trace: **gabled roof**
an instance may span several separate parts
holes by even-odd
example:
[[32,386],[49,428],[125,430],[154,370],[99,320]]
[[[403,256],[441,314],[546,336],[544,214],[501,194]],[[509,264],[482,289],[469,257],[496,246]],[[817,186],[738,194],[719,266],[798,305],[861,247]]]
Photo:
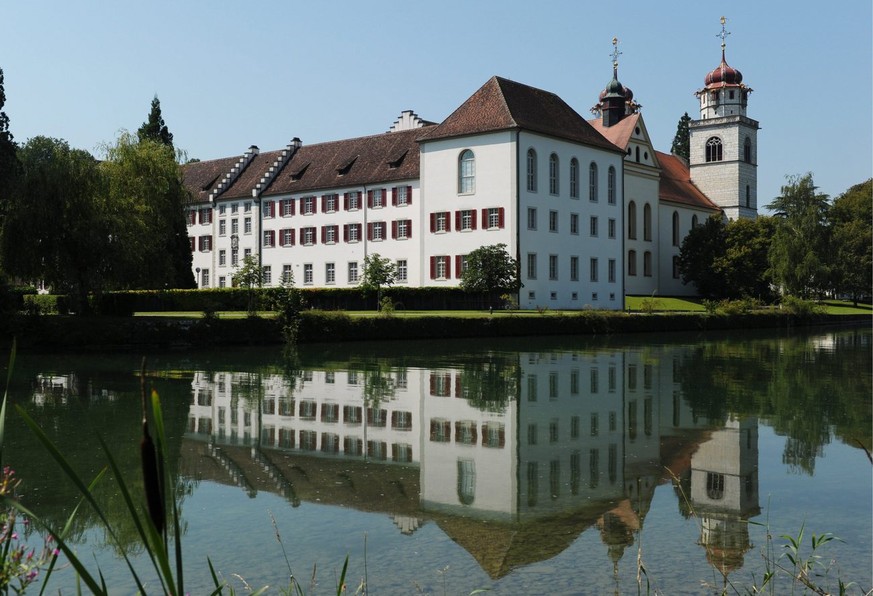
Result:
[[588,121],[591,126],[608,140],[623,149],[627,148],[632,137],[635,129],[641,117],[641,113],[635,113],[625,117],[616,124],[612,126],[604,126],[601,118],[592,119]]
[[426,131],[420,138],[421,142],[505,130],[521,129],[612,151],[620,150],[594,130],[589,123],[556,94],[495,76],[488,81],[440,124]]
[[656,152],[661,168],[661,173],[659,187],[659,200],[672,202],[708,210],[716,211],[721,209],[713,202],[691,181],[689,168],[682,158],[677,156],[660,152]]
[[193,202],[207,202],[210,193],[220,182],[224,175],[238,162],[239,156],[185,164],[182,168],[182,178],[183,184],[190,194]]
[[370,136],[303,146],[292,157],[263,194],[270,195],[304,192],[312,190],[385,183],[395,181],[416,179],[420,177],[419,147],[416,140],[422,133],[422,128],[416,128]]

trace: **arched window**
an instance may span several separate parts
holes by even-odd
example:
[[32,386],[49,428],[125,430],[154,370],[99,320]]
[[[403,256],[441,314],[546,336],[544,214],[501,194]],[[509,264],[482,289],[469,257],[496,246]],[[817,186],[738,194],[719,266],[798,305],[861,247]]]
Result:
[[680,279],[679,257],[674,255],[672,258],[672,275],[674,279]]
[[747,163],[752,163],[752,144],[750,138],[746,136],[744,143],[744,161]]
[[589,197],[590,201],[596,202],[598,199],[598,171],[596,163],[591,162],[589,169]]
[[723,157],[723,148],[721,139],[717,137],[710,137],[706,143],[706,148],[705,161],[707,162],[722,161]]
[[559,194],[559,164],[558,157],[555,153],[551,153],[549,160],[549,190],[550,194],[555,195]]
[[634,240],[637,238],[636,213],[636,206],[634,201],[630,201],[628,205],[627,225],[628,235],[628,239]]
[[631,249],[628,253],[628,257],[627,270],[629,276],[636,276],[636,251]]
[[745,206],[750,209],[750,202],[751,204],[750,195],[750,186],[746,184],[745,191]]
[[475,160],[473,152],[468,149],[462,152],[459,157],[458,180],[458,193],[465,194],[473,193],[475,189]]
[[638,164],[640,161],[640,149],[638,145],[636,148],[635,146],[635,160]]
[[608,187],[607,191],[608,195],[608,204],[616,204],[616,171],[614,166],[610,166],[608,170]]
[[473,460],[459,459],[457,463],[457,492],[460,504],[469,505],[473,503],[475,498],[475,464]]
[[644,241],[652,241],[652,216],[651,207],[649,203],[644,204],[643,222],[644,230]]
[[692,217],[692,229],[697,227],[698,225],[698,217],[695,213]]
[[672,242],[673,246],[679,246],[680,237],[679,224],[679,215],[677,211],[674,211],[672,217]]
[[570,194],[571,198],[579,198],[579,188],[578,184],[579,164],[577,158],[572,158],[570,164]]
[[537,188],[537,156],[535,151],[532,148],[527,151],[527,190],[530,192],[536,192]]
[[707,472],[707,496],[712,500],[721,500],[724,496],[724,475],[719,473]]
[[652,255],[650,251],[645,251],[644,254],[644,264],[643,262],[644,276],[647,277],[652,277]]

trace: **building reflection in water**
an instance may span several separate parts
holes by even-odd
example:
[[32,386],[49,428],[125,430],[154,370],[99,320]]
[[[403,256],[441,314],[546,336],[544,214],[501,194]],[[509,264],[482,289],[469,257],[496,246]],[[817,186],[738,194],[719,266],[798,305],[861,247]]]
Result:
[[434,523],[472,554],[492,578],[502,577],[514,568],[562,553],[585,529],[596,528],[615,565],[642,529],[656,486],[670,482],[674,485],[680,511],[701,521],[700,543],[712,564],[725,574],[739,568],[750,543],[746,520],[759,513],[757,465],[757,418],[714,422],[695,416],[685,400],[678,373],[683,357],[682,348],[658,351],[525,352],[437,368],[397,367],[385,362],[378,370],[310,369],[293,379],[279,373],[198,372],[194,375],[187,436],[183,448],[183,472],[239,486],[252,496],[266,490],[286,496],[293,505],[315,500],[391,515],[400,533],[413,534],[423,523]]

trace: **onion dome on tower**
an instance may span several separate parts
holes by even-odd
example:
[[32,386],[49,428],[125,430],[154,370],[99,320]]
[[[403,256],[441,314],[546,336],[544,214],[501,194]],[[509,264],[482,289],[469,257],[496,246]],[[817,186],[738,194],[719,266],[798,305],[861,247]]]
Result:
[[612,55],[613,61],[613,78],[601,93],[597,104],[591,108],[591,112],[602,117],[603,126],[607,127],[615,125],[627,115],[636,113],[641,106],[633,100],[633,91],[619,82],[617,75],[618,57],[621,53],[617,48],[618,39],[614,37],[612,41],[614,48]]
[[742,83],[743,77],[741,71],[727,64],[725,56],[726,38],[730,33],[725,30],[726,17],[721,17],[722,30],[718,35],[722,40],[721,46],[722,52],[720,64],[706,75],[704,81],[705,87],[694,93],[700,100],[701,119],[712,118],[735,115],[745,115],[749,93],[753,90]]

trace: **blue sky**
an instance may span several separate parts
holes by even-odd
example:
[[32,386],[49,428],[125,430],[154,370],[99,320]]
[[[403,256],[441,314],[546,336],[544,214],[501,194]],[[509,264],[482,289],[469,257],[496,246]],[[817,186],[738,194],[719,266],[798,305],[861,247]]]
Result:
[[442,121],[493,74],[557,93],[584,117],[611,76],[611,38],[620,39],[619,79],[634,91],[656,148],[668,152],[681,114],[698,115],[699,106],[693,94],[720,60],[719,17],[728,17],[727,60],[752,88],[748,115],[759,121],[759,205],[766,205],[778,194],[786,175],[812,171],[822,192],[835,196],[872,175],[873,65],[871,1],[849,0],[833,4],[803,0],[622,2],[441,0],[437,1],[185,1],[47,1],[7,3],[1,10],[0,67],[5,71],[6,111],[17,142],[39,135],[56,137],[100,155],[100,145],[112,141],[121,129],[136,130],[147,116],[153,94],[159,95],[164,118],[178,147],[203,160],[240,154],[252,143],[266,151],[280,148],[296,135],[306,144],[385,132],[402,110],[411,109],[427,120]]

